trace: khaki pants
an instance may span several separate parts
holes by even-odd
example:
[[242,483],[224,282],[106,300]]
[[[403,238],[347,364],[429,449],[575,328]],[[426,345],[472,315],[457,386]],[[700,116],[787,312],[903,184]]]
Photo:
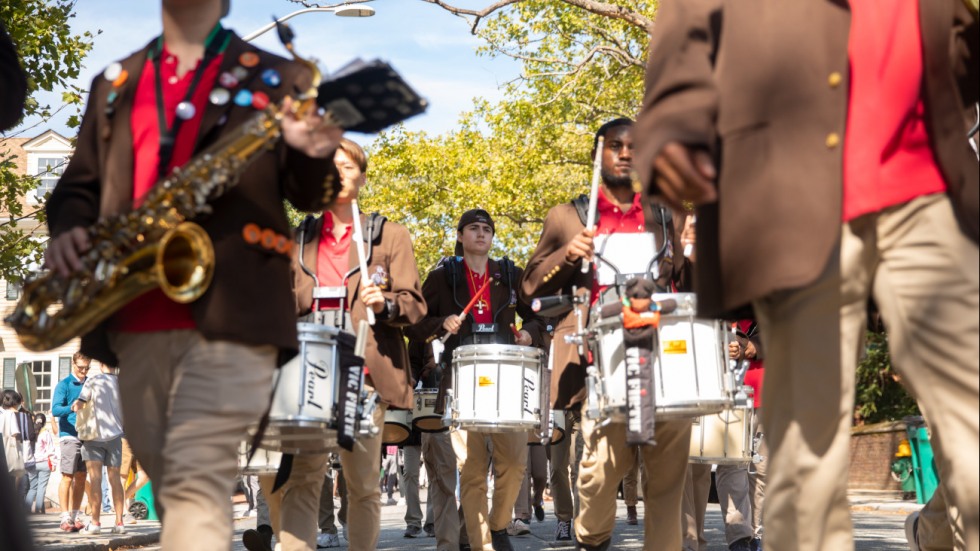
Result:
[[[526,467],[527,457],[527,432],[497,433],[487,433],[476,431],[457,430],[451,433],[460,468],[461,501],[469,542],[473,551],[492,551],[491,531],[504,530],[511,519],[511,511],[515,502]],[[488,439],[492,444],[492,454],[494,474],[494,485],[493,504],[488,513],[487,494],[487,476],[491,457],[487,447]]]
[[404,468],[404,473],[399,483],[399,487],[405,498],[406,508],[405,519],[406,527],[415,526],[421,529],[423,518],[419,495],[419,479],[421,460],[421,446],[417,445],[403,446]]
[[[637,459],[632,467],[627,473],[623,480],[623,487],[624,501],[626,505],[635,507],[638,502],[638,488],[640,473],[640,468],[643,462]],[[635,451],[639,456],[639,448]]]
[[[757,443],[754,453],[759,456],[760,461],[749,466],[749,480],[752,499],[752,527],[754,537],[760,537],[764,534],[763,523],[763,508],[765,499],[766,477],[768,465],[769,450],[767,445],[763,426],[760,421],[756,427],[756,439]],[[760,409],[756,408],[756,419],[760,419]]]
[[522,480],[518,495],[514,505],[514,518],[525,520],[530,519],[532,514],[534,505],[542,505],[543,494],[548,475],[548,462],[546,445],[528,446],[527,463],[524,476]]
[[[349,550],[354,551],[375,551],[380,532],[381,496],[380,486],[382,431],[380,430],[374,437],[357,440],[351,453],[343,449],[340,454],[343,474],[346,485],[348,500],[348,528]],[[383,427],[387,404],[379,404],[373,415],[373,421],[379,429]]]
[[557,445],[550,446],[551,460],[550,485],[556,517],[561,521],[569,522],[578,514],[579,504],[577,485],[579,466],[581,462],[583,443],[581,435],[580,409],[570,409],[564,411],[565,416],[566,430],[565,438]]
[[978,246],[960,233],[947,196],[938,193],[843,224],[840,248],[818,279],[805,288],[776,293],[755,303],[766,352],[766,392],[763,419],[771,451],[765,522],[768,542],[778,542],[781,551],[810,551],[853,548],[851,519],[846,492],[850,434],[854,400],[854,374],[865,328],[867,299],[873,295],[888,329],[891,358],[904,383],[928,413],[940,445],[938,468],[950,501],[962,516],[967,550],[976,551],[980,545],[978,502],[980,462],[980,406],[980,329],[978,325]]
[[449,432],[422,433],[422,454],[429,481],[428,502],[432,504],[437,551],[457,551],[460,544],[461,527],[456,498],[457,474],[457,462]]
[[149,333],[117,333],[111,335],[112,345],[120,360],[120,390],[126,434],[134,453],[153,483],[158,513],[162,521],[161,543],[164,550],[218,550],[231,548],[232,526],[231,497],[238,471],[238,447],[248,427],[258,421],[269,399],[277,350],[271,346],[251,346],[225,341],[209,341],[195,330],[181,330]]
[[[598,427],[596,421],[582,417],[582,430],[584,446],[578,481],[581,510],[575,521],[575,531],[578,542],[595,547],[611,538],[616,516],[616,496],[619,484],[637,459],[635,448],[626,445],[626,429],[624,423],[612,423],[604,427]],[[649,475],[644,482],[644,531],[645,549],[680,549],[682,544],[681,529],[681,504],[691,436],[691,419],[660,422],[656,423],[656,446],[641,446],[640,456]]]
[[682,507],[683,551],[706,551],[708,543],[704,536],[703,529],[711,481],[711,466],[704,464],[689,464],[685,478]]
[[[324,476],[321,488],[317,524],[321,533],[337,535],[338,531],[336,523],[337,517],[334,501],[334,478],[328,466]],[[345,518],[340,520],[345,523]]]
[[316,541],[318,530],[318,515],[324,478],[328,465],[328,454],[295,455],[289,478],[283,486],[273,493],[273,488],[276,474],[259,475],[260,488],[266,498],[273,530],[281,547],[281,551],[312,551],[317,548]]

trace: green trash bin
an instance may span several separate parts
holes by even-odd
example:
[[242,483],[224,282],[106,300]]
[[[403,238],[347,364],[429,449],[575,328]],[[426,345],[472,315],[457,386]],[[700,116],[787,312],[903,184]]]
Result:
[[159,519],[155,508],[154,497],[152,491],[152,482],[148,481],[143,487],[138,490],[133,501],[130,506],[129,511],[137,520],[149,520],[158,521]]
[[930,441],[928,428],[922,416],[911,416],[904,419],[906,425],[912,452],[913,472],[918,503],[924,504],[931,498],[939,484],[939,478]]

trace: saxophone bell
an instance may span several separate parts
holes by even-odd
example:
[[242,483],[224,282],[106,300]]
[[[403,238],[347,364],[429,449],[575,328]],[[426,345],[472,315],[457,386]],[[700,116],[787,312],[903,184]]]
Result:
[[192,222],[183,222],[165,234],[158,245],[154,267],[161,290],[172,300],[179,303],[190,303],[200,297],[210,285],[214,271],[214,250],[210,238],[204,229]]

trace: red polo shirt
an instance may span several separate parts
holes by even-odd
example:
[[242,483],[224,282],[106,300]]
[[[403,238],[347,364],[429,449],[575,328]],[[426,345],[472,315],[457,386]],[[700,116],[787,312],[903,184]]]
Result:
[[[160,130],[158,119],[154,63],[147,58],[136,87],[131,115],[131,128],[133,143],[133,179],[134,207],[138,207],[145,196],[158,180]],[[162,291],[156,289],[137,298],[121,309],[114,317],[111,325],[114,330],[128,332],[145,332],[196,328],[189,305],[176,303],[165,296]],[[210,91],[214,86],[223,55],[217,55],[205,69],[191,99],[197,115],[183,122],[176,137],[174,149],[167,173],[191,159]],[[180,77],[176,75],[177,58],[164,47],[161,54],[161,74],[165,117],[169,128],[173,126],[177,106],[186,96],[196,69],[190,70]]]
[[[346,230],[339,240],[335,238],[333,233],[335,222],[331,212],[327,211],[323,215],[323,222],[317,254],[317,275],[320,286],[340,287],[345,285],[345,276],[349,269],[349,254],[352,241],[352,231],[353,225],[348,226]],[[319,303],[320,310],[341,308],[340,299],[321,299]]]
[[850,76],[849,102],[843,161],[843,222],[909,201],[919,196],[946,191],[946,185],[930,147],[922,90],[923,64],[918,0],[850,0],[852,14],[849,44]]

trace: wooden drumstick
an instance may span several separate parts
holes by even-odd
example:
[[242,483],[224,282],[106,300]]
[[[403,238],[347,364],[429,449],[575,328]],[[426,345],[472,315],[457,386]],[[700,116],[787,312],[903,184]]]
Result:
[[[457,317],[462,322],[470,311],[475,305],[489,285],[492,279],[488,277],[479,291],[477,291],[463,310]],[[444,344],[452,334],[448,330],[445,335],[439,339]]]

